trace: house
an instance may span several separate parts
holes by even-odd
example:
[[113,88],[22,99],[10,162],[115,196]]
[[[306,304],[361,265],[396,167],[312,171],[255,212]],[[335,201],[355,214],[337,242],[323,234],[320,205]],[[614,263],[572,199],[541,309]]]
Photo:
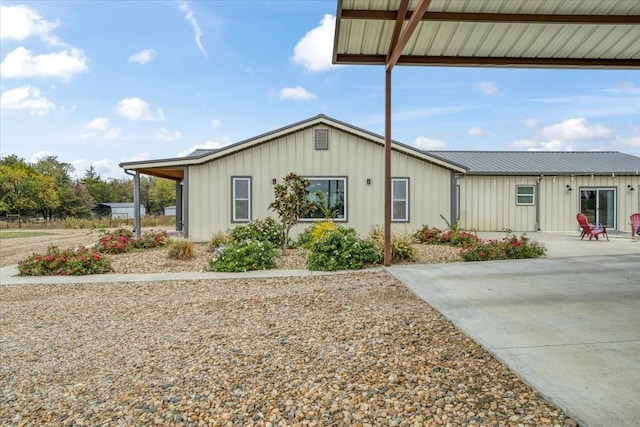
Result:
[[[133,219],[134,217],[135,206],[134,203],[100,203],[92,208],[92,212],[93,212],[99,217],[109,217],[113,219]],[[145,207],[140,205],[140,211],[142,216],[146,215]]]
[[[639,209],[636,189],[640,183],[640,158],[620,153],[556,153],[422,151],[394,140],[391,145],[391,225],[393,229],[413,231],[424,225],[447,227],[444,218],[450,223],[459,220],[462,227],[482,231],[501,231],[506,228],[515,231],[568,231],[577,229],[576,215],[581,209],[597,221],[609,224],[613,214],[612,229],[629,230],[628,216]],[[207,241],[212,234],[254,220],[276,215],[267,207],[274,199],[273,186],[291,171],[311,180],[310,197],[316,197],[318,189],[336,215],[335,221],[365,235],[372,225],[384,223],[384,137],[323,115],[319,115],[217,150],[197,150],[185,157],[120,163],[121,167],[135,175],[134,188],[139,189],[139,175],[144,174],[176,180],[176,228],[195,241]],[[303,230],[314,218],[305,218],[292,231],[293,236]]]
[[507,229],[523,232],[530,231],[568,231],[577,229],[576,213],[580,212],[586,215],[590,223],[601,223],[611,230],[630,231],[629,217],[632,213],[640,211],[640,158],[619,152],[455,151],[438,151],[430,153],[451,162],[465,165],[468,171],[456,175],[458,198],[456,202],[459,222],[463,228],[481,231],[496,231]]
[[168,206],[164,208],[164,215],[167,216],[176,216],[176,207],[175,205],[173,206]]
[[[325,199],[336,213],[335,221],[365,235],[373,224],[383,224],[384,214],[383,197],[384,187],[383,170],[384,140],[381,136],[322,115],[314,117],[217,150],[197,150],[186,157],[121,163],[121,167],[128,171],[176,180],[176,225],[185,235],[197,241],[207,241],[213,233],[258,219],[277,215],[267,207],[274,199],[273,186],[291,171],[312,181],[310,192],[314,198],[317,190],[324,192]],[[439,215],[454,221],[452,201],[456,173],[464,173],[466,168],[398,142],[392,142],[392,174],[393,204],[392,227],[412,231],[424,224],[444,224]],[[305,218],[292,231],[293,236],[310,224],[315,218]]]

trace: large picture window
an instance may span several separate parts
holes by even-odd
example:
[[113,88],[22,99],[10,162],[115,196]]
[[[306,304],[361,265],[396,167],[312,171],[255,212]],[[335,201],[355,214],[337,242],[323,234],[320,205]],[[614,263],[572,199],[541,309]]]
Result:
[[251,177],[232,177],[232,222],[249,222],[251,219]]
[[516,188],[516,205],[521,205],[528,206],[535,205],[535,185],[517,185]]
[[409,178],[392,178],[391,182],[392,188],[391,200],[392,206],[392,214],[391,221],[396,222],[409,222]]
[[314,177],[312,178],[307,178],[311,183],[308,189],[308,196],[316,205],[317,209],[304,218],[308,219],[323,218],[328,215],[336,221],[347,221],[347,178],[336,178]]

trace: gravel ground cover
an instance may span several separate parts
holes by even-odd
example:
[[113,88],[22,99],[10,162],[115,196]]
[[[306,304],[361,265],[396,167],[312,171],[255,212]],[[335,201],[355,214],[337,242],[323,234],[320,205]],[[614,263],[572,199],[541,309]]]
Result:
[[[198,426],[574,426],[573,422],[391,276],[381,270],[323,276],[259,279],[172,281],[136,283],[5,286],[0,289],[0,425],[23,426],[97,425],[104,426],[161,425]],[[121,272],[187,271],[200,266],[210,257],[205,245],[198,245],[196,260],[186,264],[168,260],[165,249],[112,256],[114,267]],[[457,253],[446,247],[419,248],[418,262],[455,262]],[[303,268],[304,254],[300,249],[279,260],[279,268]],[[40,250],[23,242],[21,258]],[[76,243],[84,244],[87,236],[80,234]]]
[[119,425],[310,426],[391,426],[440,425],[463,426],[562,426],[567,419],[497,361],[384,271],[297,278],[76,285],[9,286],[2,288],[0,360],[0,425]]

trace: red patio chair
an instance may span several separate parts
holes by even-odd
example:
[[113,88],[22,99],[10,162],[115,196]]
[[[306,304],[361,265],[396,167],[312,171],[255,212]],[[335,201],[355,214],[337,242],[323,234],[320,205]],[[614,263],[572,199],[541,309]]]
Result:
[[630,216],[631,226],[631,234],[634,239],[636,234],[640,234],[640,213],[635,213]]
[[607,238],[607,241],[609,241],[608,235],[605,226],[596,226],[588,223],[587,217],[581,213],[577,213],[577,220],[582,230],[581,236],[581,240],[588,235],[590,241],[594,237],[599,241],[599,235],[602,234]]

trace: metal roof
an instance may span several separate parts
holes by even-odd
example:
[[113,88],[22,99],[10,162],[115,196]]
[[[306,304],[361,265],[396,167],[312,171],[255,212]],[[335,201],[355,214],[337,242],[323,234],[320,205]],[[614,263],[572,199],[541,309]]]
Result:
[[363,64],[396,65],[483,66],[565,68],[640,68],[640,0],[631,0],[338,0],[333,55],[333,62],[337,64]]
[[508,175],[595,175],[611,174],[626,175],[640,175],[640,157],[613,151],[599,152],[551,152],[529,151],[428,151],[431,155],[436,156],[448,161],[464,165],[468,168],[468,174],[478,175],[483,174]]

